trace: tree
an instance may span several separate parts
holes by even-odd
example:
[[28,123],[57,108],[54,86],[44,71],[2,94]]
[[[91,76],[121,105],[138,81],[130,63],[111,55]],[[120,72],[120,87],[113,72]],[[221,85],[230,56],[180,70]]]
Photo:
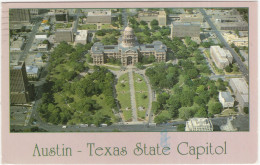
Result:
[[157,114],[159,112],[160,106],[158,102],[154,101],[152,103],[152,110],[154,114]]
[[157,20],[153,19],[150,23],[151,26],[158,26],[159,24]]
[[97,36],[104,36],[105,34],[106,33],[102,30],[98,30],[96,33]]
[[157,98],[158,104],[159,102],[161,109],[162,107],[162,105],[167,103],[165,102],[169,99],[170,95],[168,93],[164,92],[164,93],[159,94]]
[[183,107],[179,109],[179,118],[183,119],[184,120],[188,120],[188,119],[193,117],[194,113],[192,108],[190,107]]
[[231,71],[232,73],[232,69],[230,65],[229,65],[225,67],[225,71],[230,73]]
[[249,108],[248,107],[244,107],[244,112],[247,114],[249,114]]
[[196,92],[196,93],[200,94],[201,93],[205,90],[205,86],[203,85],[201,85],[197,87]]
[[208,117],[207,111],[206,108],[205,108],[201,106],[199,106],[196,113],[195,113],[194,117],[199,117],[203,118]]
[[134,65],[139,69],[145,69],[145,67],[141,64],[143,63],[138,62]]
[[144,26],[148,24],[146,22],[142,20],[141,22],[140,20],[140,24]]
[[146,94],[142,94],[141,98],[142,96],[142,99],[146,99],[147,97],[147,95]]
[[170,116],[168,111],[165,110],[163,111],[158,115],[156,116],[154,120],[155,122],[155,123],[159,124],[168,122],[170,120]]
[[208,104],[208,110],[209,116],[213,116],[212,115],[221,113],[221,112],[223,108],[222,109],[222,104],[219,102],[215,102],[214,100],[210,100]]
[[181,132],[185,131],[185,124],[179,124],[177,127],[177,131]]

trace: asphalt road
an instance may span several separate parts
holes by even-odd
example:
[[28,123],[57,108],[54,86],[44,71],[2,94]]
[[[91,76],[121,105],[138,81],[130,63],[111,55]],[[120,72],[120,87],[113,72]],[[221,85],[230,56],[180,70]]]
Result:
[[31,34],[26,43],[25,48],[24,46],[24,51],[22,52],[20,56],[19,61],[24,61],[30,49],[34,39],[35,37],[36,32],[37,34],[38,29],[41,24],[40,20],[38,23],[36,23],[31,32]]
[[76,15],[76,19],[74,23],[73,30],[74,33],[78,32],[77,31],[77,29],[79,18],[80,13],[81,15],[80,11],[82,10],[78,9],[77,8]]
[[205,9],[200,9],[201,13],[205,16],[204,17],[210,26],[211,28],[215,33],[218,38],[225,46],[230,52],[234,58],[234,59],[237,63],[241,72],[242,72],[245,77],[248,82],[249,80],[249,72],[246,67],[241,60],[239,56],[234,50],[234,49],[230,47],[230,46],[225,40],[214,24],[212,22],[209,17],[204,10]]

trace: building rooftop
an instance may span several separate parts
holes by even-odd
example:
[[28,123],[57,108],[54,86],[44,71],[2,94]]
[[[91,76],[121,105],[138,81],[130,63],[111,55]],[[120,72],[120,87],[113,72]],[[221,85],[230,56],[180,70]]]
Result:
[[173,22],[173,24],[172,22],[173,26],[200,26],[200,23],[192,22]]
[[77,33],[75,40],[75,41],[82,40],[86,40],[88,33],[88,31],[86,30],[78,30]]
[[40,44],[39,43],[38,48],[47,48],[49,46],[46,44]]
[[24,39],[22,38],[18,38],[18,39],[12,42],[10,48],[21,48],[24,42]]
[[213,126],[211,120],[210,120],[207,118],[190,118],[192,119],[188,119],[190,120],[186,122],[186,126],[185,131],[213,131]]
[[217,54],[216,58],[218,58],[218,61],[221,62],[229,62],[227,58],[227,57],[232,58],[232,57],[231,53],[227,50],[225,50],[219,46],[211,46],[210,49],[211,49]]
[[248,95],[249,91],[247,90],[249,90],[248,85],[244,79],[242,78],[231,78],[230,81],[232,81],[236,87],[236,89],[237,89],[239,93],[246,95]]
[[111,11],[109,10],[97,10],[95,11],[90,11],[88,12],[88,16],[111,16]]
[[37,74],[39,69],[38,68],[37,66],[26,66],[26,72],[29,73],[33,74]]
[[21,69],[24,63],[25,62],[18,61],[20,62],[18,62],[14,65],[11,66],[11,69],[16,70],[17,69]]
[[35,57],[38,58],[42,57],[44,55],[42,53],[38,52]]
[[235,99],[231,96],[230,92],[220,92],[221,96],[225,99],[226,102],[233,102],[234,100]]

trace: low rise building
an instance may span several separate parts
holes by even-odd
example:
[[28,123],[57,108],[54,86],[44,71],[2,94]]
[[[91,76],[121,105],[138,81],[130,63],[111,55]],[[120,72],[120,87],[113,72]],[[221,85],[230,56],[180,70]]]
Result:
[[203,21],[204,19],[202,14],[198,13],[194,14],[173,14],[169,15],[169,18],[174,21],[185,22],[194,22],[203,23]]
[[223,69],[231,63],[232,63],[233,57],[229,51],[222,48],[219,47],[221,46],[211,46],[210,49],[211,56],[213,60],[218,68]]
[[111,10],[95,10],[93,11],[89,11],[87,15],[87,23],[92,24],[102,23],[103,24],[110,24],[112,19],[111,14]]
[[178,37],[184,38],[185,37],[195,37],[200,38],[200,24],[198,23],[189,23],[177,22],[173,22],[171,28],[171,38]]
[[39,44],[37,48],[38,48],[38,51],[48,51],[48,44]]
[[43,33],[44,34],[37,34],[35,35],[35,39],[43,39],[43,40],[48,38],[48,35]]
[[234,99],[231,95],[230,92],[219,92],[219,100],[223,107],[224,108],[230,108],[234,106]]
[[223,36],[226,41],[230,44],[232,44],[232,42],[235,46],[239,47],[243,47],[244,46],[248,47],[248,37],[240,37],[233,33],[227,32],[222,33]]
[[213,125],[210,119],[206,118],[193,118],[189,119],[189,121],[186,121],[186,124],[185,131],[199,132],[204,131],[202,132],[207,131],[213,131]]
[[231,78],[229,82],[229,84],[231,87],[233,91],[235,96],[236,96],[236,99],[239,103],[242,108],[250,106],[249,105],[249,90],[247,82],[242,78]]
[[21,37],[11,43],[10,47],[10,51],[19,51],[23,50],[24,44],[25,46],[24,42],[24,38]]
[[79,30],[78,29],[77,34],[75,38],[75,44],[79,43],[85,45],[87,43],[88,31],[86,30]]
[[29,78],[38,78],[40,74],[39,68],[36,66],[26,66],[26,71],[28,79]]
[[167,16],[165,11],[140,11],[138,14],[138,19],[139,23],[140,21],[144,21],[148,23],[149,23],[153,20],[157,20],[160,27],[161,26],[166,26],[167,22]]
[[55,41],[58,42],[58,43],[63,41],[68,42],[72,42],[74,41],[74,37],[72,31],[72,29],[57,29],[55,33]]

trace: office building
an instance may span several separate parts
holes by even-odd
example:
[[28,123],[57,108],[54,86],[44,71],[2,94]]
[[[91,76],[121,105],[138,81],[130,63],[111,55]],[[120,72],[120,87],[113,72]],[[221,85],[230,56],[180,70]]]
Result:
[[72,29],[57,29],[55,33],[55,41],[58,42],[58,43],[63,41],[68,42],[72,42],[74,41],[74,37],[72,31]]
[[10,9],[9,14],[9,19],[10,23],[29,23],[31,19],[30,13],[29,9]]
[[54,15],[56,23],[67,23],[69,20],[69,15],[67,10],[65,9],[56,9]]
[[10,51],[14,52],[15,51],[19,51],[23,50],[25,43],[24,42],[24,38],[20,37],[16,40],[11,42],[10,49]]
[[138,14],[138,21],[141,22],[139,21],[144,21],[148,23],[148,24],[153,20],[157,20],[160,27],[161,26],[166,26],[167,22],[167,17],[165,11],[140,11]]
[[234,106],[234,99],[231,95],[230,92],[219,92],[219,100],[223,107],[224,108],[230,108]]
[[10,100],[11,98],[10,103],[13,104],[25,104],[29,102],[31,97],[32,97],[32,91],[30,85],[28,81],[26,72],[25,63],[23,62],[18,62],[18,64],[16,65],[12,65],[10,68]]
[[221,46],[211,46],[210,49],[211,56],[214,62],[218,68],[223,69],[227,66],[232,63],[233,57],[229,51],[222,48],[219,47]]
[[178,37],[184,38],[185,37],[189,37],[194,38],[192,37],[200,38],[200,24],[198,23],[194,23],[186,22],[188,23],[178,22],[173,22],[171,28],[171,38]]
[[78,30],[75,38],[75,44],[79,43],[85,45],[87,43],[88,31],[86,30]]
[[236,96],[236,99],[239,103],[242,108],[250,106],[249,105],[249,90],[248,85],[244,79],[242,78],[231,78],[229,82],[229,84],[231,87],[235,96]]
[[112,19],[111,14],[111,10],[96,10],[94,11],[89,11],[87,17],[87,23],[92,24],[102,23],[103,24],[110,24]]

